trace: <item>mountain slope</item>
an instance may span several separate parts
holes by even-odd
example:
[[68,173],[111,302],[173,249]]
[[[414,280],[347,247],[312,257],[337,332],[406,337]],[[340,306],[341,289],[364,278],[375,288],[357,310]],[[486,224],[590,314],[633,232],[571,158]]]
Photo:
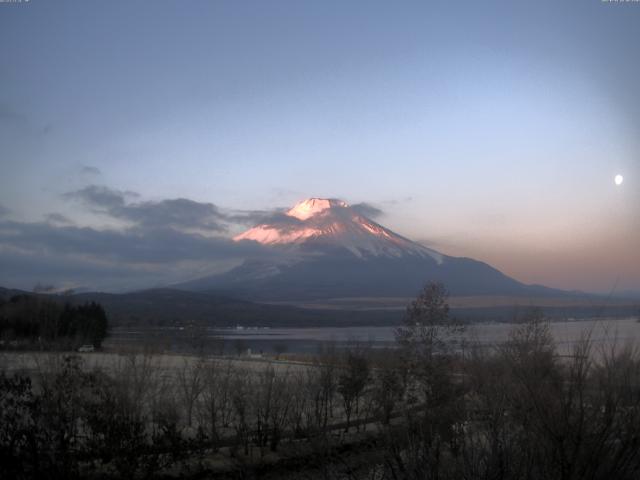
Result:
[[235,237],[235,241],[255,241],[279,251],[281,261],[264,261],[250,260],[226,273],[198,279],[179,285],[179,288],[198,291],[217,290],[260,301],[363,296],[413,296],[428,281],[442,281],[453,295],[559,295],[563,292],[539,286],[524,285],[485,263],[467,258],[450,257],[405,238],[371,220],[341,200],[312,198],[299,203],[279,217],[268,223],[258,225]]

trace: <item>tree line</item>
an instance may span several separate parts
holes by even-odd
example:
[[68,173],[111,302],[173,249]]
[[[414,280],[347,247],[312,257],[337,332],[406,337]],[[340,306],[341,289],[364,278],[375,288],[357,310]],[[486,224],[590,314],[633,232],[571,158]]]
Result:
[[5,342],[24,342],[32,344],[37,342],[41,344],[73,347],[87,342],[99,348],[108,332],[108,320],[104,308],[100,305],[94,302],[78,305],[72,305],[68,303],[62,303],[53,298],[34,295],[21,294],[13,296],[6,301],[0,300],[0,338]]

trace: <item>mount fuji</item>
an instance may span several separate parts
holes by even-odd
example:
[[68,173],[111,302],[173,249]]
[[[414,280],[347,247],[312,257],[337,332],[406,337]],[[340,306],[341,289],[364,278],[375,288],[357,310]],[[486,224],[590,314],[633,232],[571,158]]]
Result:
[[526,285],[504,274],[487,264],[476,260],[445,255],[406,238],[380,225],[363,214],[360,209],[337,199],[310,198],[299,203],[287,211],[234,237],[235,242],[257,242],[274,251],[276,260],[249,260],[227,272],[190,281],[179,285],[178,288],[197,291],[220,291],[258,301],[291,301],[357,297],[412,297],[427,281],[440,281],[455,296],[505,295],[510,296],[553,296],[565,293],[538,285]]

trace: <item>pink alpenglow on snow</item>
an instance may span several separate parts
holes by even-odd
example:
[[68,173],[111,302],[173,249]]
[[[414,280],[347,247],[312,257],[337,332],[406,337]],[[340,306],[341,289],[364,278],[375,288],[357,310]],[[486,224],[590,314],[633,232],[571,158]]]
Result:
[[235,241],[252,240],[265,245],[280,245],[297,246],[313,244],[344,248],[357,257],[371,256],[400,257],[411,255],[422,257],[429,257],[439,263],[444,259],[439,253],[401,236],[366,217],[341,200],[335,199],[310,198],[297,204],[286,212],[286,216],[293,217],[299,221],[276,221],[272,223],[258,225],[235,237]]
[[298,203],[285,213],[288,215],[297,218],[300,220],[306,220],[315,215],[333,207],[348,207],[347,203],[341,200],[333,199],[311,198]]

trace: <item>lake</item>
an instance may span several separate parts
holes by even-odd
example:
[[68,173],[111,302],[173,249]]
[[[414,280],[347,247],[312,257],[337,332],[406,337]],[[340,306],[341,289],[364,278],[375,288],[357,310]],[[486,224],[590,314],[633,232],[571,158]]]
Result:
[[[252,353],[294,352],[314,353],[328,344],[333,344],[337,348],[344,348],[356,344],[369,344],[375,348],[393,347],[395,343],[395,327],[357,327],[269,328],[213,328],[195,331],[188,328],[117,328],[113,330],[112,336],[106,344],[108,346],[143,344],[149,342],[161,342],[166,350],[185,351],[196,345],[202,344],[211,349],[224,349],[224,353],[233,353],[250,349]],[[613,319],[600,318],[582,320],[550,322],[550,328],[560,354],[568,354],[583,335],[589,334],[594,344],[598,347],[614,345],[623,345],[640,341],[640,323],[635,318]],[[466,330],[462,336],[467,343],[476,343],[487,347],[501,343],[508,339],[510,332],[518,325],[507,323],[482,323],[467,326]]]

